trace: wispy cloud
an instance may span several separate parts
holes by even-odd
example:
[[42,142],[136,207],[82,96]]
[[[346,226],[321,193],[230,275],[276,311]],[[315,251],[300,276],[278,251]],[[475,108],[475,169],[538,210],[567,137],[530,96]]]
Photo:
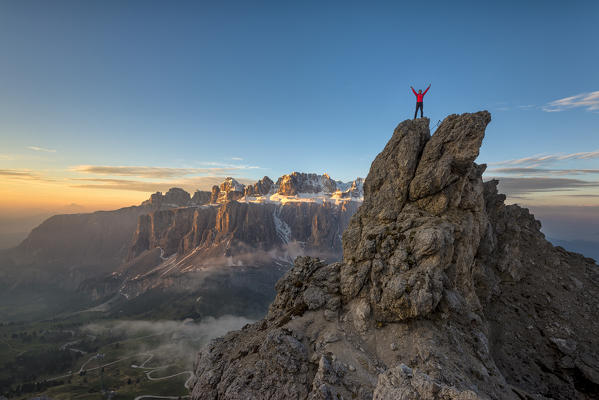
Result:
[[71,180],[75,181],[90,182],[71,185],[71,187],[79,188],[92,189],[127,190],[131,191],[152,192],[160,191],[164,190],[164,183],[149,182],[133,180],[98,178],[74,178]]
[[589,111],[599,111],[599,91],[593,91],[595,92],[583,93],[560,99],[551,102],[542,107],[542,110],[546,112],[559,112],[574,108],[583,108]]
[[71,171],[90,174],[120,176],[133,176],[143,178],[156,178],[161,179],[182,177],[189,175],[204,175],[208,174],[212,175],[233,174],[239,171],[260,168],[254,166],[232,165],[215,167],[201,168],[180,168],[160,167],[138,166],[112,166],[90,165],[80,165],[69,168]]
[[560,154],[538,155],[522,158],[489,163],[489,165],[528,165],[532,164],[536,165],[565,160],[586,160],[599,158],[599,149],[594,151],[573,153],[567,154]]
[[[219,185],[226,178],[223,176],[204,176],[202,177],[192,177],[176,180],[164,182],[151,182],[139,180],[100,178],[73,178],[69,179],[74,183],[70,187],[90,189],[115,190],[135,191],[148,192],[166,191],[170,188],[175,187],[179,187],[184,189],[191,193],[196,190],[208,190],[214,185]],[[255,180],[241,178],[236,179],[241,183],[248,184],[255,182]]]
[[240,157],[233,157],[230,159],[237,161],[241,161],[244,159]]
[[0,178],[15,180],[41,181],[50,182],[55,180],[41,175],[31,170],[25,169],[0,169]]
[[25,148],[32,150],[42,152],[54,153],[57,151],[54,149],[49,149],[37,146],[28,146]]
[[531,104],[527,105],[519,105],[518,108],[524,110],[529,110],[534,108],[535,106],[534,104]]
[[599,194],[568,194],[564,196],[570,197],[587,198],[599,198]]
[[599,189],[599,182],[593,181],[586,181],[577,179],[544,177],[494,177],[491,179],[499,179],[499,191],[505,193],[510,196],[515,196],[535,193],[545,191],[571,191],[584,188],[595,188]]
[[545,168],[523,167],[507,167],[505,168],[499,168],[489,169],[488,172],[492,173],[530,175],[571,175],[594,174],[599,174],[599,169],[553,169]]
[[4,170],[0,170],[0,176],[11,177],[32,177],[33,173],[29,170],[25,170],[7,169],[2,169]]

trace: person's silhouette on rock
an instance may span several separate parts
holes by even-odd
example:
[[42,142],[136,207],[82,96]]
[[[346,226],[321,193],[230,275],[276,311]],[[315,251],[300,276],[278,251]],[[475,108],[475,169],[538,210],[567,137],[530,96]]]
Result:
[[419,108],[421,113],[421,119],[423,116],[423,98],[424,96],[430,88],[431,84],[427,87],[427,88],[423,93],[421,89],[419,89],[417,93],[411,85],[410,87],[417,99],[416,107],[414,117],[414,119],[416,119],[418,110]]

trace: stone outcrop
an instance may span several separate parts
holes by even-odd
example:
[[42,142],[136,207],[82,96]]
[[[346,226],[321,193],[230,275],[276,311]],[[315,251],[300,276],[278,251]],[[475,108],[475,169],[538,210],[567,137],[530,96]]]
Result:
[[364,194],[363,187],[364,179],[362,178],[358,178],[352,182],[351,183],[350,187],[344,191],[341,192],[341,197],[344,198],[363,198]]
[[157,211],[140,216],[127,259],[131,260],[145,252],[157,248],[162,248],[164,258],[175,254],[182,257],[193,251],[205,257],[222,256],[234,256],[253,251],[267,251],[276,249],[293,242],[301,243],[302,251],[308,254],[318,254],[332,258],[341,258],[341,234],[360,204],[356,202],[346,202],[341,204],[304,202],[280,204],[268,203],[264,204],[229,201],[218,206],[177,208]]
[[252,197],[256,197],[263,196],[269,193],[273,187],[274,183],[268,176],[264,176],[262,179],[258,180],[255,184],[245,187],[245,196]]
[[540,224],[527,210],[515,205],[504,205],[505,196],[497,193],[495,181],[483,183],[482,176],[485,166],[474,163],[491,117],[488,112],[448,116],[431,137],[427,119],[409,120],[399,124],[385,149],[377,156],[364,183],[364,201],[343,235],[343,261],[330,264],[311,257],[299,257],[290,271],[276,284],[277,296],[264,319],[214,341],[198,355],[192,386],[192,399],[469,399],[595,399],[599,390],[599,323],[596,313],[599,308],[599,269],[592,260],[550,245],[540,231]]
[[244,197],[245,186],[240,183],[232,177],[227,177],[219,186],[215,185],[212,188],[210,202],[212,204],[220,203],[224,203],[230,201],[237,200]]
[[143,202],[142,205],[149,206],[153,209],[170,208],[174,207],[189,206],[191,199],[190,194],[183,189],[174,187],[168,190],[164,195],[160,192],[157,192],[151,195],[149,199]]
[[190,205],[197,206],[208,204],[210,203],[211,197],[211,192],[207,191],[197,190],[192,196],[190,201]]
[[210,204],[215,204],[218,202],[220,191],[220,187],[217,185],[213,185],[211,191]]
[[303,173],[294,172],[288,175],[284,175],[277,180],[278,193],[282,195],[293,196],[302,193],[317,193],[321,192],[328,193],[334,193],[337,189],[337,182],[330,178],[330,176],[326,173],[322,175]]

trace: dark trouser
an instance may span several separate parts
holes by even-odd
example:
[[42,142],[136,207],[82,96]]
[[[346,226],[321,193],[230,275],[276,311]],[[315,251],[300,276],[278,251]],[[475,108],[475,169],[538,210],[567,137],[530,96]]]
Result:
[[423,102],[417,102],[416,104],[416,108],[414,116],[414,119],[416,119],[417,115],[418,109],[420,109],[421,117],[422,119],[423,115]]

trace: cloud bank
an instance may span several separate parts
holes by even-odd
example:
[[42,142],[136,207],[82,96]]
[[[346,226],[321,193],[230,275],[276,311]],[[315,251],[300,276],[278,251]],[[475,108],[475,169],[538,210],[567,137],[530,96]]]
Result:
[[599,91],[593,91],[595,92],[583,93],[560,99],[551,102],[542,107],[542,110],[546,112],[561,112],[569,109],[578,108],[583,108],[588,111],[599,112]]
[[488,172],[495,173],[520,174],[519,175],[574,175],[595,174],[599,174],[599,169],[552,169],[546,168],[524,167],[508,167],[504,168],[499,168],[489,169]]
[[143,178],[154,178],[160,179],[180,177],[192,175],[212,174],[210,175],[232,173],[238,171],[260,168],[256,166],[234,165],[226,165],[217,167],[199,168],[180,168],[162,167],[140,166],[114,166],[92,165],[79,165],[70,168],[71,171],[88,174],[122,176],[133,176]]
[[517,159],[513,159],[490,163],[488,165],[526,165],[537,166],[537,165],[550,163],[558,161],[573,160],[587,160],[599,158],[599,149],[594,151],[573,153],[567,154],[560,154],[538,155]]
[[599,182],[565,178],[539,177],[524,177],[520,178],[506,177],[491,177],[488,179],[495,179],[499,180],[499,191],[513,197],[532,194],[536,192],[559,191],[571,191],[583,188],[595,188],[599,189]]
[[27,150],[28,149],[35,151],[44,152],[54,153],[57,151],[54,149],[49,149],[37,146],[27,146]]
[[46,177],[42,176],[38,174],[31,170],[25,169],[0,169],[0,178],[8,179],[13,180],[38,181],[43,182],[53,182],[56,180]]
[[211,340],[224,335],[233,330],[238,330],[247,324],[255,321],[242,316],[225,315],[217,318],[211,317],[203,318],[200,322],[164,320],[160,321],[136,320],[128,320],[106,323],[95,323],[89,324],[82,328],[85,332],[95,335],[101,335],[109,333],[113,335],[123,335],[129,338],[150,335],[154,335],[160,340],[151,347],[144,347],[134,350],[148,352],[163,360],[184,360],[190,368],[198,351]]
[[[77,188],[90,189],[115,190],[136,191],[150,193],[159,191],[163,192],[173,187],[180,187],[192,193],[196,190],[210,190],[212,186],[221,184],[225,177],[223,176],[205,176],[203,177],[192,177],[181,179],[157,182],[138,180],[103,178],[70,178],[72,183],[71,187]],[[244,178],[236,178],[241,184],[250,184],[256,181]]]

